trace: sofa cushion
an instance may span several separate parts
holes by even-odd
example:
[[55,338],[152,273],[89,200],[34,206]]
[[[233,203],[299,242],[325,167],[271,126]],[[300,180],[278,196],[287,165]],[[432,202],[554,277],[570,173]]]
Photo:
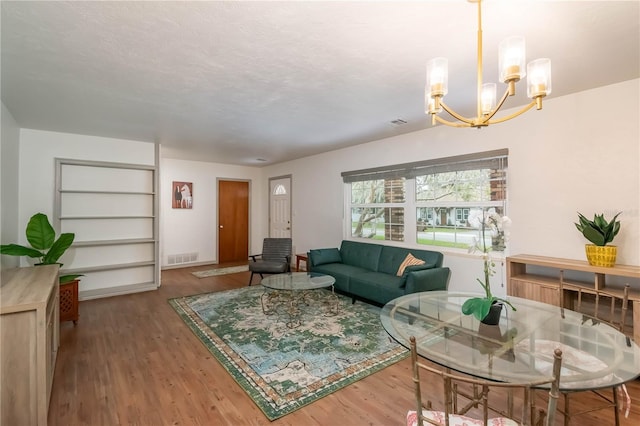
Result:
[[341,263],[342,259],[338,248],[329,248],[325,249],[318,249],[310,250],[310,254],[312,257],[314,263],[313,266],[316,266],[331,263]]
[[414,265],[406,267],[402,275],[405,279],[410,272],[417,271],[434,268],[434,264],[426,263],[426,262],[418,265]]
[[403,262],[400,264],[396,274],[396,276],[402,276],[404,273],[406,268],[410,266],[414,266],[423,265],[426,263],[424,260],[416,258],[410,252],[405,258]]
[[340,252],[343,263],[363,268],[372,271],[377,271],[383,245],[365,243],[343,240],[341,245]]
[[345,292],[350,292],[350,283],[351,277],[358,276],[369,271],[362,268],[338,263],[332,263],[315,266],[313,266],[312,272],[329,275],[335,278],[336,281],[334,285],[335,289]]
[[350,293],[360,297],[380,304],[384,304],[391,300],[404,295],[404,288],[405,280],[404,278],[377,272],[364,272],[360,274],[352,276],[350,280]]

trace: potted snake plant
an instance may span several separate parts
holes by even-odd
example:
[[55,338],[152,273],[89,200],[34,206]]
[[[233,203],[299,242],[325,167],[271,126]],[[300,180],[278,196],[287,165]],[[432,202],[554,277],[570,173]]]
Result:
[[593,220],[590,220],[578,212],[579,223],[574,223],[576,227],[591,244],[586,244],[585,248],[587,259],[590,265],[594,266],[613,267],[615,264],[617,253],[617,246],[613,245],[609,245],[620,230],[620,223],[617,219],[621,212],[617,213],[609,222],[605,219],[604,214],[594,214]]

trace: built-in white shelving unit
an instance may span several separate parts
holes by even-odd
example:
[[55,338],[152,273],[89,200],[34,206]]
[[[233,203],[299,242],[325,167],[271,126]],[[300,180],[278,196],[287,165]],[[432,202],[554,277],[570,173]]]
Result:
[[156,166],[66,159],[56,159],[56,189],[54,218],[61,232],[74,232],[76,236],[72,249],[65,254],[61,273],[78,273],[86,275],[81,279],[80,300],[154,289],[159,285],[158,199],[157,195],[158,179]]

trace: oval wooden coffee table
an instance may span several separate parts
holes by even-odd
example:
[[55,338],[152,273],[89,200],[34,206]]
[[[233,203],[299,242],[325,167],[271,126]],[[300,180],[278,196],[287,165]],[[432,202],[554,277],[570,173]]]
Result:
[[[335,277],[328,275],[310,272],[293,272],[282,274],[272,275],[262,279],[261,284],[265,290],[261,297],[262,310],[265,315],[279,314],[287,317],[286,322],[287,327],[292,328],[299,327],[302,323],[302,316],[304,312],[304,307],[314,303],[319,303],[326,306],[325,316],[332,316],[338,314],[339,300],[334,290]],[[330,292],[321,290],[330,288]]]

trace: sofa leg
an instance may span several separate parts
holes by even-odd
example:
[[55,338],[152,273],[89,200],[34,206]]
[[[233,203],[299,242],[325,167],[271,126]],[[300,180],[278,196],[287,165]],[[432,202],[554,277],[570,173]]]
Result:
[[254,272],[251,272],[250,280],[248,286],[251,286],[252,285],[252,281],[254,274]]
[[355,304],[356,300],[356,298],[354,297],[352,297],[352,304]]

